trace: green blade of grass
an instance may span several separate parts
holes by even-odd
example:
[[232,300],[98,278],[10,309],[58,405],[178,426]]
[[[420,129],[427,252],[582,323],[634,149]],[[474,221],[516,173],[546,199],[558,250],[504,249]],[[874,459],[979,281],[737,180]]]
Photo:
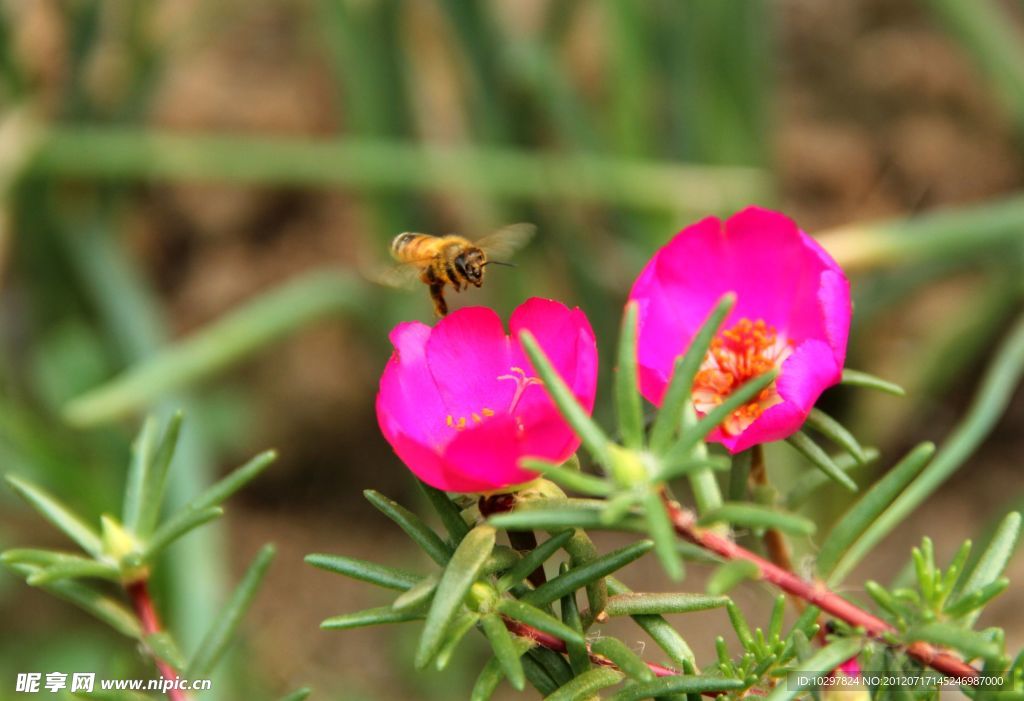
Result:
[[592,496],[608,496],[614,491],[614,487],[604,480],[598,477],[584,473],[579,470],[540,460],[527,458],[522,461],[522,468],[540,473],[545,477],[568,489]]
[[[694,661],[693,652],[687,643],[674,627],[665,620],[662,616],[653,614],[630,614],[632,618],[676,664],[683,665]],[[614,577],[607,577],[608,591],[614,596],[629,596],[634,594],[628,587]]]
[[417,584],[422,578],[406,571],[355,558],[337,555],[315,553],[308,555],[304,558],[305,562],[315,567],[380,586],[399,591],[407,591]]
[[103,547],[100,536],[79,517],[64,506],[60,501],[44,490],[30,483],[12,475],[7,475],[6,480],[17,493],[42,516],[74,541],[93,557],[102,557]]
[[592,560],[550,580],[522,597],[524,602],[536,605],[542,605],[550,603],[573,591],[577,590],[626,566],[653,548],[653,541],[643,540],[623,547]]
[[924,468],[934,453],[935,445],[926,442],[919,445],[868,490],[839,520],[822,543],[817,559],[818,570],[829,579],[830,586],[834,586],[843,579],[856,564],[856,560],[844,560],[843,556],[847,549],[893,501]]
[[906,393],[903,388],[896,384],[863,372],[847,368],[842,371],[841,384],[872,389],[896,396],[905,397]]
[[[75,604],[125,636],[135,639],[141,639],[142,633],[138,620],[134,613],[116,599],[100,592],[85,584],[69,580],[60,580],[42,584],[39,588]],[[40,571],[38,567],[22,563],[13,563],[8,565],[9,568],[27,578]]]
[[522,691],[525,687],[525,674],[520,660],[521,652],[517,648],[508,630],[500,617],[493,614],[486,614],[480,619],[481,626],[489,642],[503,672],[510,683],[517,691]]
[[597,667],[581,674],[545,697],[545,701],[583,701],[596,698],[597,691],[616,685],[624,679],[625,675],[618,670],[606,667]]
[[420,480],[416,480],[419,487],[433,507],[447,530],[452,541],[457,544],[471,529],[462,516],[460,510],[443,491],[431,486]]
[[180,389],[207,377],[282,338],[314,320],[343,312],[357,312],[363,304],[363,284],[341,271],[322,271],[307,274],[265,294],[229,313],[206,327],[142,360],[111,381],[87,392],[69,402],[64,409],[65,418],[75,426],[86,427],[105,423],[153,403],[171,391]]
[[220,517],[224,512],[223,507],[213,506],[204,509],[196,510],[186,508],[178,512],[154,531],[152,535],[144,544],[142,555],[142,561],[150,561],[171,544],[194,529]]
[[609,616],[663,615],[673,613],[686,613],[722,607],[727,604],[729,597],[687,593],[622,593],[610,597],[605,610]]
[[396,623],[421,620],[425,617],[423,613],[408,611],[396,611],[388,606],[384,606],[336,616],[325,619],[320,625],[321,629],[341,630],[392,623]]
[[1020,317],[998,350],[986,372],[965,416],[952,432],[929,464],[848,549],[844,558],[858,561],[906,518],[959,468],[989,434],[1004,411],[1019,382],[1024,365],[1024,317]]
[[552,556],[556,551],[564,546],[574,535],[573,530],[566,530],[556,534],[526,554],[503,575],[498,580],[496,584],[499,591],[506,591],[523,580]]
[[395,523],[439,565],[444,566],[448,561],[454,549],[446,543],[416,515],[396,502],[386,497],[377,491],[368,489],[363,492],[366,499]]
[[833,418],[819,409],[813,408],[808,416],[807,425],[820,433],[854,457],[858,463],[863,464],[866,460],[866,452],[857,439],[841,424]]
[[489,526],[476,526],[461,542],[444,569],[427,616],[415,657],[415,666],[421,670],[439,653],[446,640],[445,634],[459,610],[471,586],[475,582],[495,545],[496,534],[494,528]]
[[211,623],[198,648],[193,654],[183,672],[183,676],[194,678],[208,676],[227,648],[243,616],[249,607],[275,554],[275,548],[270,544],[263,546],[243,576],[241,581],[218,617]]
[[635,450],[643,445],[643,413],[638,385],[637,356],[637,329],[638,307],[637,302],[628,302],[622,318],[615,381],[615,399],[620,430],[626,447]]
[[564,641],[579,644],[584,644],[585,640],[581,634],[558,619],[542,610],[524,601],[513,599],[503,598],[498,602],[496,610],[504,616],[526,624],[556,637]]
[[800,453],[813,465],[832,480],[850,491],[856,492],[858,489],[857,485],[822,448],[801,430],[787,438],[786,442]]
[[813,535],[816,530],[816,526],[814,522],[804,517],[780,511],[773,508],[745,502],[726,502],[718,508],[703,515],[700,520],[700,525],[706,525],[712,523],[723,522],[751,528],[773,528],[792,535],[803,536]]

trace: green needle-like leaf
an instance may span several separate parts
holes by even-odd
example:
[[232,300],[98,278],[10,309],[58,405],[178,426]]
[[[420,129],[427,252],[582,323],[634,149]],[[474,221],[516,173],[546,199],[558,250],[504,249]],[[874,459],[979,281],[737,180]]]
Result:
[[720,522],[751,528],[774,528],[787,533],[798,536],[812,536],[816,529],[815,523],[809,519],[793,514],[780,511],[773,508],[745,502],[728,502],[702,516],[699,523],[703,525]]
[[[73,603],[110,626],[125,636],[135,639],[140,639],[142,635],[137,618],[134,613],[117,600],[93,589],[88,585],[71,580],[60,580],[39,585],[39,588]],[[22,563],[12,563],[8,565],[11,569],[27,578],[39,572],[39,567]]]
[[566,530],[556,534],[529,552],[497,580],[497,587],[499,591],[504,592],[520,582],[550,558],[556,551],[564,546],[574,535],[573,530]]
[[157,423],[155,418],[149,416],[144,422],[142,428],[136,437],[131,448],[131,459],[127,476],[122,513],[124,526],[134,533],[137,532],[142,507],[142,503],[157,438]]
[[617,684],[626,677],[623,673],[615,669],[604,667],[600,667],[590,670],[576,677],[571,681],[545,697],[545,701],[585,701],[596,698],[596,693],[601,690]]
[[628,686],[621,690],[611,697],[610,701],[639,701],[643,699],[658,698],[671,694],[712,694],[742,689],[746,686],[742,680],[711,677],[707,676],[678,675],[665,677],[648,682],[640,683]]
[[[563,623],[578,633],[581,639],[584,635],[584,628],[577,604],[575,591],[560,598],[560,610]],[[569,662],[574,674],[578,675],[590,669],[590,659],[586,644],[578,644],[571,641],[566,641],[566,645]],[[561,572],[565,573],[568,569],[568,565],[563,563]]]
[[584,644],[583,636],[556,618],[536,607],[522,600],[503,598],[497,603],[497,611],[507,617],[521,622],[557,637],[562,640],[579,644]]
[[[1016,512],[1011,512],[1002,520],[988,546],[981,555],[977,563],[969,573],[965,572],[965,583],[958,593],[960,598],[966,597],[982,590],[997,580],[1003,573],[1016,547],[1021,532],[1021,515]],[[968,618],[971,623],[977,615],[973,615]]]
[[676,546],[677,539],[673,525],[662,500],[659,491],[648,490],[643,499],[644,511],[649,533],[654,543],[655,552],[670,579],[677,581],[682,579],[684,572],[683,564]]
[[404,507],[374,490],[365,490],[363,494],[367,500],[394,522],[439,565],[444,566],[451,556],[453,549],[446,543],[416,515]]
[[691,476],[703,470],[722,471],[730,469],[730,461],[726,458],[718,456],[708,456],[701,458],[688,458],[670,462],[663,459],[662,468],[655,478],[655,482],[666,482],[684,476]]
[[477,625],[481,617],[479,613],[463,609],[457,613],[445,632],[445,637],[440,649],[434,659],[435,667],[439,672],[445,670],[452,659],[456,648],[465,636]]
[[222,611],[212,623],[190,660],[183,674],[186,677],[204,677],[210,673],[227,648],[243,616],[249,607],[275,554],[275,548],[269,544],[262,547]]
[[819,650],[808,658],[800,662],[800,675],[792,674],[786,682],[779,683],[767,698],[767,701],[789,701],[797,697],[807,686],[798,683],[802,680],[813,680],[816,676],[829,674],[840,665],[857,655],[862,645],[861,641],[856,639],[842,639],[833,642]]
[[809,414],[806,424],[826,437],[852,456],[859,464],[865,464],[867,455],[865,449],[853,435],[838,421],[819,409],[813,408]]
[[[519,503],[513,511],[491,516],[488,520],[494,526],[509,530],[560,530],[565,528],[606,529],[612,526],[602,519],[602,515],[606,508],[606,502],[602,500],[564,499],[546,499]],[[614,525],[614,530],[631,530],[641,532],[645,530],[641,519],[627,518]]]
[[319,626],[323,629],[342,630],[382,624],[405,622],[424,619],[424,613],[408,611],[396,611],[389,606],[368,609],[361,611],[335,616],[324,620]]
[[185,509],[179,511],[157,528],[144,546],[142,556],[143,561],[150,561],[169,545],[192,530],[221,516],[225,512],[221,506],[213,506],[201,510]]
[[[478,677],[471,693],[470,701],[488,701],[492,697],[504,675],[502,666],[497,658],[492,658],[485,666]],[[533,646],[533,641],[518,637],[513,637],[513,643],[516,653],[520,658]],[[520,664],[525,669],[526,665],[521,658]]]
[[423,578],[414,574],[394,568],[355,558],[339,555],[315,553],[308,555],[304,558],[307,563],[315,567],[380,586],[400,591],[408,591]]
[[691,451],[735,411],[749,402],[776,379],[779,372],[772,370],[749,380],[733,392],[694,424],[684,430],[681,436],[669,449],[665,458],[667,462],[678,462],[691,457]]
[[417,479],[417,484],[437,513],[449,534],[453,543],[458,543],[469,532],[470,527],[462,516],[460,510],[444,492],[429,485]]
[[690,400],[693,380],[715,335],[724,319],[735,303],[735,295],[730,293],[722,297],[716,304],[708,318],[694,337],[684,355],[677,359],[673,370],[673,374],[650,432],[650,449],[657,454],[663,454],[671,444],[674,435],[682,423],[683,409]]
[[643,413],[639,391],[637,364],[637,338],[638,306],[636,302],[628,302],[622,318],[617,359],[617,369],[615,381],[615,398],[620,429],[625,447],[634,450],[639,449],[643,443]]
[[609,462],[607,446],[609,440],[587,411],[579,404],[571,390],[559,374],[529,331],[521,331],[519,335],[521,344],[534,368],[543,381],[545,389],[555,403],[562,415],[580,438],[583,444],[599,464],[607,466]]
[[609,659],[613,662],[630,678],[642,682],[654,679],[654,674],[642,659],[617,638],[608,636],[599,638],[591,646],[592,651]]
[[145,471],[138,502],[138,514],[134,525],[126,521],[125,525],[141,540],[146,538],[153,530],[158,522],[165,491],[168,473],[177,445],[183,420],[183,414],[177,411],[170,419],[159,444],[148,456],[148,465]]
[[[822,488],[834,482],[827,475],[818,470],[806,470],[797,477],[789,487],[784,497],[784,507],[790,510],[796,510],[804,504]],[[844,472],[850,472],[863,466],[847,454],[841,454],[834,457],[835,464]],[[866,462],[870,464],[879,458],[879,451],[873,448],[865,448]]]
[[[694,659],[692,650],[676,629],[661,616],[652,614],[631,614],[632,618],[676,664],[681,665],[692,663]],[[608,590],[615,596],[634,596],[633,592],[625,585],[614,577],[607,577]],[[645,594],[634,594],[638,597]]]
[[935,446],[927,442],[918,445],[883,477],[870,488],[839,520],[823,542],[817,558],[818,570],[829,577],[829,582],[834,585],[847,575],[860,559],[854,557],[844,558],[850,547],[921,471],[934,454]]
[[568,489],[583,493],[592,496],[607,496],[614,492],[614,487],[601,478],[581,472],[577,469],[569,468],[557,464],[535,459],[523,459],[522,468],[540,473],[545,477]]
[[757,579],[760,575],[760,571],[757,565],[747,560],[733,560],[725,563],[718,567],[709,579],[706,585],[707,592],[711,595],[719,595],[726,594],[743,581]]
[[217,482],[188,503],[185,508],[199,511],[220,504],[267,468],[277,457],[276,451],[268,450],[259,454]]
[[431,599],[436,589],[439,579],[438,574],[431,574],[421,580],[409,589],[398,596],[392,603],[392,608],[397,611],[409,611],[417,609]]
[[103,552],[102,542],[98,534],[79,517],[64,506],[61,502],[44,490],[9,474],[6,479],[13,489],[43,517],[63,532],[93,557],[101,557]]
[[896,396],[906,396],[905,390],[897,384],[887,381],[864,372],[850,369],[844,369],[842,373],[841,384],[846,385],[862,387],[873,389]]
[[661,615],[675,613],[686,613],[722,607],[728,603],[728,597],[688,593],[625,593],[611,596],[608,601],[605,611],[609,616],[634,616],[648,614]]
[[481,626],[490,643],[495,656],[503,672],[510,683],[517,691],[522,691],[525,687],[526,680],[522,664],[520,660],[521,653],[515,644],[512,637],[501,618],[494,614],[486,614],[480,619]]
[[540,661],[548,651],[540,647],[534,647],[522,659],[525,673],[529,682],[541,693],[545,695],[552,693],[559,688],[560,683],[554,679],[548,668]]
[[308,687],[304,687],[294,691],[279,699],[278,701],[304,701],[312,694],[312,689]]
[[851,491],[856,492],[858,488],[856,484],[823,449],[808,436],[801,431],[790,436],[786,441],[812,463],[816,467],[832,480]]
[[38,586],[60,580],[83,578],[97,578],[116,582],[120,582],[120,573],[117,567],[111,564],[74,556],[66,556],[62,561],[47,565],[27,578],[27,583],[32,586]]
[[1007,589],[1010,583],[1009,579],[1002,577],[968,594],[962,596],[955,601],[945,606],[944,611],[947,615],[955,618],[963,616],[981,609],[984,605]]
[[933,622],[910,628],[905,635],[906,641],[922,641],[957,650],[963,653],[968,659],[973,658],[989,659],[998,657],[1001,653],[1000,646],[990,640],[982,634],[966,629],[962,626],[945,623]]
[[751,650],[754,648],[754,638],[749,623],[738,606],[731,600],[726,603],[727,612],[729,619],[738,639],[746,650]]
[[653,541],[643,540],[608,553],[569,571],[547,582],[523,597],[523,601],[536,605],[544,605],[550,603],[563,596],[624,567],[653,548]]
[[179,670],[184,668],[186,664],[172,636],[167,631],[160,631],[145,636],[144,643],[150,650],[155,657],[168,663],[174,668]]
[[495,545],[496,533],[493,527],[482,525],[471,530],[461,542],[445,568],[438,585],[428,613],[415,658],[415,666],[421,670],[439,653],[445,641],[445,634],[459,610],[471,586],[475,582]]

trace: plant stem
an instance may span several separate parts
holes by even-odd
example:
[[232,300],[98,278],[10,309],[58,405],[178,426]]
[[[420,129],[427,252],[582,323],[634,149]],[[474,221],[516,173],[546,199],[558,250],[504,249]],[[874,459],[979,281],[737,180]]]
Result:
[[[883,620],[867,612],[833,592],[822,584],[807,581],[710,530],[698,527],[696,515],[666,497],[665,503],[677,534],[694,544],[729,560],[745,560],[757,565],[761,579],[843,621],[856,628],[862,628],[869,636],[887,643],[897,629]],[[906,647],[907,656],[948,676],[977,679],[980,674],[977,670],[957,657],[925,642],[915,642]]]
[[[560,639],[526,624],[511,619],[505,618],[504,621],[507,628],[515,635],[531,639],[541,646],[559,653],[567,654],[567,648],[564,642]],[[675,676],[681,674],[677,670],[654,663],[645,662],[646,666],[658,677]],[[590,660],[595,664],[618,669],[617,665],[605,656],[590,651],[589,643],[587,647]]]
[[[149,593],[147,580],[143,579],[126,585],[126,590],[132,601],[134,609],[141,625],[144,635],[148,636],[163,630],[151,597]],[[153,660],[162,677],[169,681],[176,681],[179,677],[175,669],[169,664],[154,655]],[[188,697],[181,689],[171,688],[167,690],[168,701],[188,701]]]
[[[785,537],[777,528],[769,528],[764,533],[763,540],[770,559],[774,564],[787,571],[793,571],[790,547]],[[762,445],[755,445],[751,450],[751,464],[749,476],[750,484],[755,487],[768,487],[769,483]],[[798,606],[802,600],[798,599]]]

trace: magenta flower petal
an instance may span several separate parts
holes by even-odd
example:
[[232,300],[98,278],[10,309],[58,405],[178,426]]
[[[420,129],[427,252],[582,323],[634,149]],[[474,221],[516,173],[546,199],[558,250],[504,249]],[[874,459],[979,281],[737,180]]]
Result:
[[447,491],[468,492],[499,490],[534,479],[536,475],[519,467],[524,456],[563,462],[578,448],[579,440],[558,413],[519,345],[518,331],[530,330],[582,405],[590,411],[595,401],[597,367],[596,345],[590,324],[582,313],[550,300],[529,299],[512,314],[511,337],[506,335],[500,320],[490,309],[464,308],[443,319],[432,329],[421,324],[401,324],[390,336],[396,349],[381,378],[376,410],[382,433],[405,464],[424,481]]
[[710,217],[682,230],[650,260],[633,285],[630,298],[639,304],[638,356],[641,393],[649,400],[660,405],[677,357],[684,352],[719,298],[727,292],[736,293],[737,301],[703,363],[694,386],[694,405],[702,415],[750,378],[774,368],[780,372],[779,379],[752,402],[735,413],[709,436],[735,453],[760,443],[782,439],[798,430],[823,390],[841,379],[851,315],[849,284],[836,262],[786,216],[751,206],[724,222]]

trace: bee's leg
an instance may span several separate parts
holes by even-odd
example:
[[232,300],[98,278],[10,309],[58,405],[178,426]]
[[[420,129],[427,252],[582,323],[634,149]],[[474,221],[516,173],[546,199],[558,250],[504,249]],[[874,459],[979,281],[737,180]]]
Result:
[[448,307],[443,294],[444,282],[432,281],[429,287],[430,295],[434,305],[435,314],[439,317],[443,317],[447,315],[448,311]]

